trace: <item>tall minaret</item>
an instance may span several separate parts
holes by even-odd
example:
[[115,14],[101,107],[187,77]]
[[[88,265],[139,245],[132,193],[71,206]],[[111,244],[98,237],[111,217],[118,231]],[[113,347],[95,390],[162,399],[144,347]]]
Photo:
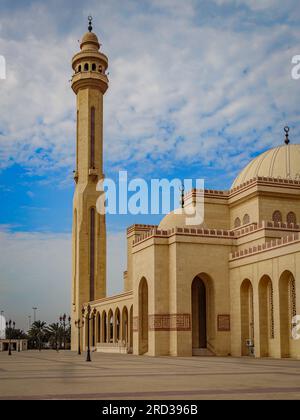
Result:
[[105,216],[98,214],[96,210],[96,203],[100,193],[96,191],[97,182],[104,178],[103,171],[103,97],[108,87],[108,79],[106,73],[108,62],[107,57],[99,51],[100,45],[97,37],[92,31],[92,18],[89,18],[88,32],[83,36],[80,46],[81,51],[74,55],[72,62],[74,73],[72,79],[72,88],[77,97],[77,122],[76,145],[76,168],[74,172],[74,178],[76,185],[73,202],[73,231],[72,235],[73,247],[72,302],[72,349],[76,349],[78,344],[76,327],[74,328],[75,321],[81,317],[82,304],[91,301],[105,297],[106,293],[106,229]]

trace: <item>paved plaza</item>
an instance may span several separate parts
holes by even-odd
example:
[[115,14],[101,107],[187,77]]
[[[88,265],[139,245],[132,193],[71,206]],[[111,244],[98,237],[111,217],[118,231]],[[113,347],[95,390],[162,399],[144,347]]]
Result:
[[154,358],[128,355],[93,353],[91,363],[86,363],[83,357],[71,352],[39,351],[29,351],[21,353],[15,353],[10,357],[5,353],[0,353],[0,399],[300,399],[300,361],[290,360],[217,358],[209,357],[177,358],[166,357]]

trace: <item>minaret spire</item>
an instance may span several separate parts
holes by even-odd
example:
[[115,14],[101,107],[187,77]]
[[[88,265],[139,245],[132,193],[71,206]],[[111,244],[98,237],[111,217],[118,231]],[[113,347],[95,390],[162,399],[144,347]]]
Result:
[[288,145],[290,143],[289,134],[290,129],[287,125],[284,129],[285,133],[285,138],[286,136],[285,140],[285,144]]

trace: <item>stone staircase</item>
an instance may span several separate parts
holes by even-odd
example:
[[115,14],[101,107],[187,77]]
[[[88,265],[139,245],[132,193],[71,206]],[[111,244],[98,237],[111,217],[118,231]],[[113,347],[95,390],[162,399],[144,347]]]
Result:
[[125,345],[121,343],[97,343],[95,350],[96,352],[109,353],[116,353],[127,354],[131,353],[130,349]]

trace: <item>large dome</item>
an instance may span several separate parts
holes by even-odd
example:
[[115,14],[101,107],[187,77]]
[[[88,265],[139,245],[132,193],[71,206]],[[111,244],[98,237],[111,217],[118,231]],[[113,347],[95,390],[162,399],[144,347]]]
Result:
[[290,144],[288,145],[284,145],[271,149],[260,155],[250,162],[238,176],[231,187],[234,188],[256,177],[266,177],[288,179],[295,179],[300,180],[300,144]]

